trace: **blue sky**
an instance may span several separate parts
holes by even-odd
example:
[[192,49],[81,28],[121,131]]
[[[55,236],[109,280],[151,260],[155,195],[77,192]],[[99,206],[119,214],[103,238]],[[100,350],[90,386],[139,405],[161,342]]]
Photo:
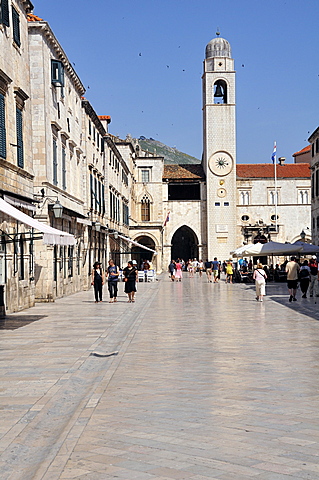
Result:
[[237,163],[270,163],[274,140],[277,142],[277,154],[292,162],[291,155],[308,144],[307,139],[319,124],[319,65],[318,32],[319,4],[317,0],[267,0],[225,0],[218,2],[196,0],[93,0],[89,2],[82,0],[34,0],[34,13],[48,22],[69,58],[87,90],[85,95],[99,115],[111,115],[110,132],[123,138],[129,133],[134,137],[151,137],[198,158],[202,156],[202,89],[201,78],[206,44],[212,39],[219,27],[222,36],[230,42],[236,70],[237,120]]

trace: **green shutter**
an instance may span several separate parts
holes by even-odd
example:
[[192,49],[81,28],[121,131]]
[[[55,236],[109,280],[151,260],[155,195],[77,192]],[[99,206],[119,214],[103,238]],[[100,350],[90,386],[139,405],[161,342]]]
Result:
[[5,158],[6,158],[6,133],[5,114],[5,102],[4,95],[0,94],[0,157]]
[[9,17],[9,7],[8,0],[0,0],[0,23],[9,27],[10,26]]
[[62,147],[62,187],[65,191],[66,189],[66,154],[65,147]]
[[92,211],[93,209],[93,200],[94,196],[93,187],[93,176],[91,172],[90,175],[90,207]]
[[13,38],[15,43],[20,47],[21,43],[20,38],[20,22],[19,15],[15,8],[13,6],[12,8],[12,13],[13,33]]
[[57,157],[57,142],[55,138],[53,138],[53,184],[56,185],[58,184],[57,173],[57,164],[58,166]]
[[16,111],[16,124],[17,144],[17,163],[20,168],[24,168],[24,161],[23,140],[23,123],[22,112],[17,106]]

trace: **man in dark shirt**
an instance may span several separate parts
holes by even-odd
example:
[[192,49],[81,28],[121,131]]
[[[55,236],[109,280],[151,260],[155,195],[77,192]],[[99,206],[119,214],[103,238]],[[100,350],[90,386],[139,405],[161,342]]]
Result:
[[208,282],[211,283],[212,283],[212,262],[208,261],[208,259],[206,259],[205,264],[204,263],[207,276]]
[[220,265],[217,259],[217,257],[215,257],[213,262],[212,263],[212,268],[214,280],[214,283],[218,283],[218,275],[220,267]]

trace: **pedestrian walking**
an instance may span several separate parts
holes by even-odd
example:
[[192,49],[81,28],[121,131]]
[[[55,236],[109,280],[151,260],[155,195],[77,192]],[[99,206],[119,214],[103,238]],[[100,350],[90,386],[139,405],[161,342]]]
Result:
[[233,283],[233,269],[232,262],[229,260],[226,264],[225,272],[226,274],[226,283]]
[[199,276],[202,277],[202,273],[204,269],[204,262],[201,260],[199,260],[198,265]]
[[124,292],[128,294],[128,303],[135,302],[136,283],[138,279],[138,272],[137,268],[133,265],[132,261],[129,261],[127,266],[123,270],[125,286],[124,288]]
[[310,297],[317,296],[318,296],[318,268],[317,257],[313,256],[310,261],[309,263],[310,273],[310,284],[309,291]]
[[182,263],[180,263],[179,259],[178,259],[175,265],[176,269],[175,273],[175,277],[176,281],[182,282]]
[[188,269],[189,275],[190,278],[194,276],[193,260],[194,259],[190,259],[188,262],[187,271]]
[[93,266],[92,272],[91,275],[91,285],[93,285],[94,289],[95,299],[95,303],[103,302],[102,301],[102,296],[104,281],[104,274],[101,263],[102,262],[96,261]]
[[117,302],[118,286],[119,268],[115,264],[112,258],[109,261],[109,265],[106,272],[108,281],[108,288],[110,296],[110,300],[109,303]]
[[254,281],[255,279],[256,295],[256,300],[260,302],[263,302],[263,296],[265,296],[266,292],[265,290],[267,275],[261,263],[259,263],[254,271],[253,276]]
[[303,293],[302,298],[307,298],[307,292],[310,281],[310,269],[308,265],[308,261],[306,259],[300,269],[299,275],[300,285],[301,292]]
[[175,278],[175,262],[176,261],[172,260],[171,261],[168,268],[170,273],[170,277],[173,282],[174,282]]
[[296,301],[297,301],[296,296],[297,289],[298,283],[299,270],[300,270],[299,264],[296,261],[296,257],[292,256],[289,261],[286,265],[285,271],[287,272],[287,282],[288,290],[290,295],[289,300],[289,302]]
[[205,264],[206,276],[207,274],[208,283],[212,283],[212,262],[208,261],[208,259],[206,259]]
[[217,257],[214,257],[214,259],[212,263],[212,269],[214,281],[214,283],[218,283],[218,274],[220,269],[220,265],[218,261]]

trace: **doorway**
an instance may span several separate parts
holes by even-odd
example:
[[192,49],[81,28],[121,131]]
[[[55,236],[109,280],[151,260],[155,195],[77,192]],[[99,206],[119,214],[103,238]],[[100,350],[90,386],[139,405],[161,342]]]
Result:
[[172,238],[171,257],[173,260],[182,259],[186,262],[192,258],[198,258],[198,240],[196,235],[192,229],[187,226],[182,226],[175,232]]

